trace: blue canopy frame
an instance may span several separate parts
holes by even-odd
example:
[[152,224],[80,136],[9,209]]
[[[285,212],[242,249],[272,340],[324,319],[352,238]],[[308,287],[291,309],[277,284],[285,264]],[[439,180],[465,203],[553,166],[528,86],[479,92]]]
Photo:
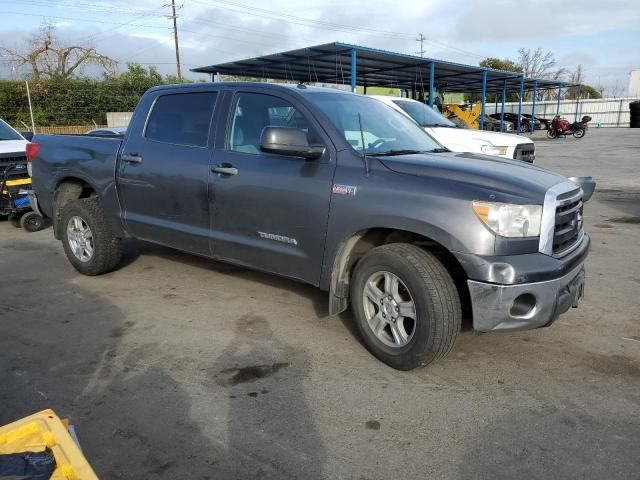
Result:
[[[365,91],[369,86],[394,87],[411,93],[412,98],[418,98],[433,107],[436,91],[457,92],[481,95],[481,115],[479,123],[483,129],[487,94],[501,95],[502,103],[499,127],[503,130],[505,100],[508,92],[519,92],[517,132],[521,131],[522,100],[525,92],[533,91],[532,118],[535,113],[535,101],[539,91],[557,89],[559,93],[566,87],[579,85],[556,80],[529,78],[518,72],[510,72],[388,51],[338,42],[334,42],[241,60],[194,68],[193,72],[216,74],[222,74],[253,78],[284,80],[293,82],[326,83],[350,85],[352,91],[356,91],[357,86],[363,86]],[[578,114],[578,104],[576,103],[576,118]],[[533,129],[534,122],[528,122]]]

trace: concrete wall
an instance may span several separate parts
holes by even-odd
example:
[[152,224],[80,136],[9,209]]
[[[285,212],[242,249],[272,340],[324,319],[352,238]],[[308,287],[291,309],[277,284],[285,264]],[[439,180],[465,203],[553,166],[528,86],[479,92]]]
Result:
[[[629,103],[637,99],[632,97],[624,97],[622,98],[592,99],[584,99],[579,101],[576,109],[576,100],[564,100],[560,102],[560,115],[573,122],[575,118],[579,119],[586,115],[592,116],[591,127],[629,127],[630,118],[629,113]],[[535,115],[539,117],[551,119],[556,115],[557,103],[553,101],[536,102]],[[496,111],[496,103],[486,103],[486,114],[500,113],[501,105],[499,101]],[[518,112],[518,102],[505,103],[505,112]],[[531,114],[532,102],[522,102],[522,113]]]
[[128,126],[132,116],[133,112],[107,112],[106,114],[108,127],[124,127]]

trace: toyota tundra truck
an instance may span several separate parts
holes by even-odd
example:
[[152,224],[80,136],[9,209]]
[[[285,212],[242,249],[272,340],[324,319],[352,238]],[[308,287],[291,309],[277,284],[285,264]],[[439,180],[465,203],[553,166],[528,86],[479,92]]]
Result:
[[524,330],[548,326],[582,298],[590,239],[583,229],[583,189],[556,173],[519,161],[477,154],[450,152],[421,129],[414,121],[378,100],[333,89],[259,83],[205,83],[151,88],[141,99],[123,137],[36,135],[29,150],[37,208],[52,221],[55,238],[60,239],[69,262],[83,275],[98,275],[116,269],[120,261],[123,239],[134,238],[306,282],[328,292],[328,312],[333,316],[350,308],[364,343],[377,358],[394,368],[408,370],[442,358],[452,349],[464,318],[479,332]]

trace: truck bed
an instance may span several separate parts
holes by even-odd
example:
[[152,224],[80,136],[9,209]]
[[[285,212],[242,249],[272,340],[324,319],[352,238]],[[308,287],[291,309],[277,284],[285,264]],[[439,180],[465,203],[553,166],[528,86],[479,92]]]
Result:
[[122,142],[122,138],[84,135],[60,135],[38,134],[33,137],[33,142],[38,143],[40,147],[39,153],[33,161],[33,187],[38,193],[38,199],[42,212],[50,218],[53,214],[53,197],[55,189],[64,179],[75,179],[87,183],[103,200],[112,205],[117,205],[117,200],[114,180],[117,156]]

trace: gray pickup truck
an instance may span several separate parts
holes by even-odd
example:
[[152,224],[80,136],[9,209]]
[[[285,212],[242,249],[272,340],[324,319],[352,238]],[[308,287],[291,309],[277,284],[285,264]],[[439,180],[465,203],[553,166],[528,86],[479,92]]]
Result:
[[123,137],[36,135],[32,141],[41,146],[32,161],[33,183],[39,209],[52,220],[55,236],[62,241],[68,259],[81,274],[97,275],[117,268],[121,255],[121,240],[131,237],[307,282],[329,292],[329,314],[337,314],[351,307],[362,338],[373,354],[392,367],[406,370],[427,364],[449,353],[465,318],[472,319],[474,329],[481,332],[519,330],[548,326],[582,298],[585,262],[590,241],[582,226],[583,189],[560,175],[517,161],[479,155],[448,152],[411,120],[375,99],[330,89],[257,83],[206,83],[152,88],[142,98]]

